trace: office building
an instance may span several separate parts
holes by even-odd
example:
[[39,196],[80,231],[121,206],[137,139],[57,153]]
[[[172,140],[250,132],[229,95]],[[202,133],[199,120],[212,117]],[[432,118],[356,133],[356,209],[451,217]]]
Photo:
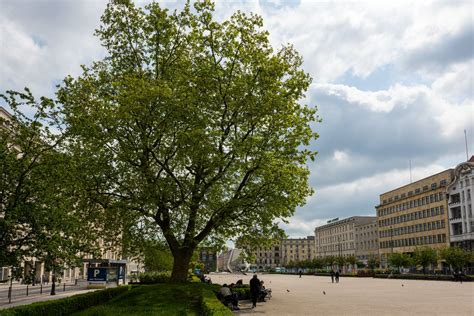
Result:
[[390,191],[380,195],[380,204],[376,207],[378,223],[380,252],[382,266],[388,266],[388,256],[392,253],[412,253],[417,246],[428,246],[437,249],[447,246],[449,242],[448,207],[446,196],[446,187],[453,179],[453,170],[449,169],[439,173]]
[[377,219],[373,216],[354,216],[340,220],[337,218],[329,221],[326,225],[320,226],[315,228],[315,250],[316,256],[320,258],[330,256],[344,256],[342,257],[356,256],[358,244],[355,242],[361,243],[367,247],[360,255],[366,255],[375,252],[373,243],[366,243],[375,239],[373,233],[377,226],[374,227],[374,220]]

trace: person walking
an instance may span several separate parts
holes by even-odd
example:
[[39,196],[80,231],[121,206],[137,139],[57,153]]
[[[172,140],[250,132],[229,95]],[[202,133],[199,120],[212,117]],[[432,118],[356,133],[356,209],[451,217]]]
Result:
[[254,308],[256,307],[256,303],[260,294],[260,287],[261,283],[256,274],[254,274],[252,279],[250,281],[250,289],[252,301],[252,308]]
[[302,276],[302,270],[299,270],[299,278],[303,277]]
[[332,283],[334,283],[334,280],[335,274],[333,270],[331,270],[330,274]]
[[338,269],[335,274],[335,277],[336,283],[339,283],[339,278],[340,274]]

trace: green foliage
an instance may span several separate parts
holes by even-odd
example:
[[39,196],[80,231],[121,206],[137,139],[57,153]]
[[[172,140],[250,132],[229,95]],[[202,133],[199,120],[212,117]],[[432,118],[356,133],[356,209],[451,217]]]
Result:
[[[43,97],[38,102],[26,87],[24,92],[8,91],[0,96],[12,110],[12,116],[8,121],[0,120],[0,266],[12,266],[17,269],[27,257],[34,257],[46,263],[46,270],[58,271],[65,265],[74,266],[79,260],[78,253],[94,253],[98,233],[104,234],[106,230],[101,225],[100,211],[94,213],[81,202],[82,188],[73,181],[75,163],[67,153],[64,144],[64,136],[60,133],[52,133],[53,129],[61,131],[58,113],[52,100]],[[22,112],[25,108],[34,113],[27,116]]]
[[334,262],[339,268],[343,267],[346,263],[347,261],[345,257],[341,256],[338,256],[334,258]]
[[[447,275],[439,274],[435,275],[431,274],[393,274],[389,277],[395,279],[401,279],[422,280],[433,280],[446,281],[450,281],[454,280],[452,275]],[[376,274],[375,273],[374,278],[387,278],[389,274]],[[468,281],[474,281],[474,278],[467,276],[465,276],[465,280]]]
[[325,262],[324,258],[320,258],[316,257],[318,258],[313,258],[312,263],[312,268],[315,269],[321,269],[325,266]]
[[400,271],[401,268],[410,266],[412,261],[410,256],[406,254],[400,253],[393,253],[389,255],[388,260],[389,264],[394,267],[395,267]]
[[107,57],[86,67],[81,76],[66,78],[57,94],[65,119],[63,123],[67,130],[69,149],[82,167],[83,183],[87,183],[93,199],[120,213],[116,217],[125,221],[128,229],[145,229],[144,225],[158,226],[174,257],[173,281],[184,281],[192,254],[201,241],[221,242],[230,238],[249,235],[266,237],[281,233],[276,220],[290,218],[297,206],[303,205],[312,191],[308,183],[309,171],[305,163],[316,155],[305,147],[317,137],[309,124],[318,120],[315,109],[299,103],[312,80],[301,68],[303,60],[290,44],[275,51],[270,43],[268,32],[262,30],[262,17],[236,12],[227,20],[220,22],[213,18],[213,4],[209,1],[197,2],[193,11],[187,3],[182,11],[170,13],[155,2],[140,8],[129,2],[110,1],[102,17],[102,24],[96,33],[107,51]]
[[354,256],[350,256],[346,258],[346,263],[349,265],[355,266],[357,262],[357,258]]
[[418,265],[422,266],[423,270],[423,273],[427,272],[425,271],[426,267],[432,264],[436,264],[438,259],[438,255],[436,250],[426,246],[424,247],[419,247],[415,248],[413,255],[413,262]]
[[168,272],[143,272],[145,273],[140,273],[138,277],[140,283],[143,284],[148,284],[165,283],[169,283],[171,274]]
[[208,310],[215,311],[214,315],[221,315],[217,312],[225,311],[219,307],[224,307],[217,299],[213,291],[218,291],[220,285],[211,285],[196,283],[189,283],[187,284],[166,284],[142,285],[133,287],[131,291],[117,299],[112,300],[105,304],[91,308],[75,315],[77,316],[94,315],[196,315],[200,315],[204,309]]
[[334,256],[327,256],[323,258],[324,260],[325,265],[326,267],[330,267],[335,264],[336,264],[336,257]]
[[444,260],[445,260],[446,264],[454,268],[455,269],[460,269],[462,268],[466,265],[473,260],[472,254],[473,253],[457,247],[445,247],[447,248],[443,248],[440,252],[440,258]]
[[375,257],[370,257],[367,264],[370,269],[373,270],[378,267],[380,266],[380,262],[379,258]]
[[171,271],[173,264],[173,257],[170,251],[168,246],[164,244],[156,242],[147,242],[145,247],[143,251],[144,259],[144,264],[146,271]]
[[235,287],[232,289],[233,293],[237,294],[240,301],[241,300],[251,299],[250,286],[248,285],[244,285],[246,286],[239,287]]
[[59,315],[69,315],[75,312],[83,310],[92,306],[102,304],[129,291],[130,287],[126,286],[120,286],[120,287],[86,293],[73,296],[61,299],[35,303],[28,305],[20,306],[0,311],[2,316],[16,316],[25,315],[23,316],[32,315],[38,316]]
[[202,293],[201,308],[201,315],[208,315],[231,316],[234,314],[216,298],[216,294],[212,291],[208,289],[203,289]]

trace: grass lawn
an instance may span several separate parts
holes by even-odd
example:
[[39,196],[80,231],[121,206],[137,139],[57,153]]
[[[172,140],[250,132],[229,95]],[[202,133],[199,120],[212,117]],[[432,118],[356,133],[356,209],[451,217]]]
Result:
[[198,315],[200,310],[200,295],[202,287],[207,285],[196,283],[188,284],[159,284],[138,286],[124,294],[119,296],[105,304],[88,309],[84,311],[73,314],[77,316],[108,315]]

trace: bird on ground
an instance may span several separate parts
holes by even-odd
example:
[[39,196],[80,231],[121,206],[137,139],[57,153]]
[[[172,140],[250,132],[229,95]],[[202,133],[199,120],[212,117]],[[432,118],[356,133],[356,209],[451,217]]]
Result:
[[404,287],[404,284],[402,284],[402,287]]
[[323,294],[326,295],[325,291],[323,291]]
[[289,292],[291,291],[287,289],[286,291]]

